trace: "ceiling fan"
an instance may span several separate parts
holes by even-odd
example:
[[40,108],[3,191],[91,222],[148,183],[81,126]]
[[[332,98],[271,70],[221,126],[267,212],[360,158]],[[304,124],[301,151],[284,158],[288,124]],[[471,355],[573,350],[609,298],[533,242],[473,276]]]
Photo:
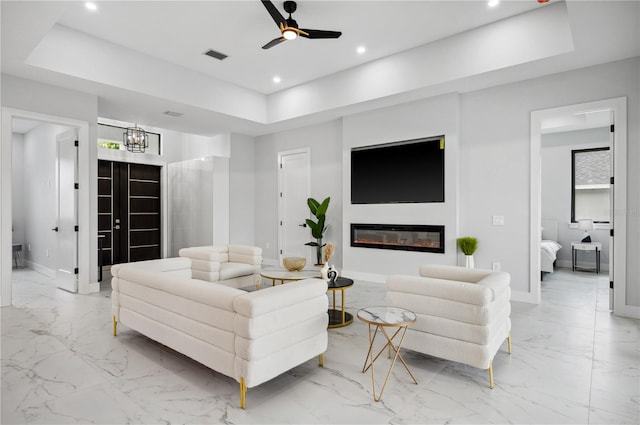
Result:
[[284,9],[290,16],[285,19],[272,2],[268,0],[261,0],[263,4],[275,22],[281,32],[281,36],[269,42],[261,48],[268,49],[284,41],[294,39],[299,36],[311,39],[320,39],[339,38],[342,33],[338,31],[332,31],[309,29],[303,29],[299,28],[297,23],[290,15],[296,11],[297,5],[295,1],[284,1]]

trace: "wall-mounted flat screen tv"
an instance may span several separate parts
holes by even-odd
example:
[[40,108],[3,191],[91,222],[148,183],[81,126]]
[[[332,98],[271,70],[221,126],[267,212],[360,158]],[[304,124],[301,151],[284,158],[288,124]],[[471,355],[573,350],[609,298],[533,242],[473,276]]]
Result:
[[419,203],[429,203],[444,202],[444,182],[445,160],[444,136],[437,136],[378,145],[359,147],[351,149],[351,204]]

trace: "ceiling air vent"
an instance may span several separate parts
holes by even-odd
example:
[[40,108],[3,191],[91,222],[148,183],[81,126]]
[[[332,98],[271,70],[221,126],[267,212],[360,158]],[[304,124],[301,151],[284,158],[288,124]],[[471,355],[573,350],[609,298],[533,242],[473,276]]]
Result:
[[174,117],[179,117],[183,115],[184,114],[177,112],[168,110],[163,113],[165,114]]
[[206,55],[219,60],[223,60],[228,57],[228,56],[222,53],[216,51],[212,49],[210,49],[203,53]]

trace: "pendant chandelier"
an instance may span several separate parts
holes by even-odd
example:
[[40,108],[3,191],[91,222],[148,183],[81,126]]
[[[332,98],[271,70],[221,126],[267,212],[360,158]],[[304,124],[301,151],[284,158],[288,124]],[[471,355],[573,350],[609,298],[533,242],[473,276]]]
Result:
[[148,136],[146,132],[141,128],[137,127],[137,123],[134,127],[130,127],[125,130],[127,131],[123,133],[123,143],[128,151],[135,153],[144,153],[146,148],[149,146]]

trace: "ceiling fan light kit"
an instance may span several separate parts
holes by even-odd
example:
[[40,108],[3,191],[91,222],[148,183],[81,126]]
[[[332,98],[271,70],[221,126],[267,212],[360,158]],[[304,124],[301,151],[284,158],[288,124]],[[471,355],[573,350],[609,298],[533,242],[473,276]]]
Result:
[[297,22],[290,16],[297,10],[297,5],[295,1],[284,1],[284,10],[290,15],[286,20],[270,0],[261,0],[263,4],[278,27],[280,31],[281,36],[270,41],[261,48],[268,49],[277,45],[286,40],[293,40],[299,36],[311,39],[320,39],[339,38],[342,33],[338,31],[334,31],[307,29],[303,29],[299,28]]

